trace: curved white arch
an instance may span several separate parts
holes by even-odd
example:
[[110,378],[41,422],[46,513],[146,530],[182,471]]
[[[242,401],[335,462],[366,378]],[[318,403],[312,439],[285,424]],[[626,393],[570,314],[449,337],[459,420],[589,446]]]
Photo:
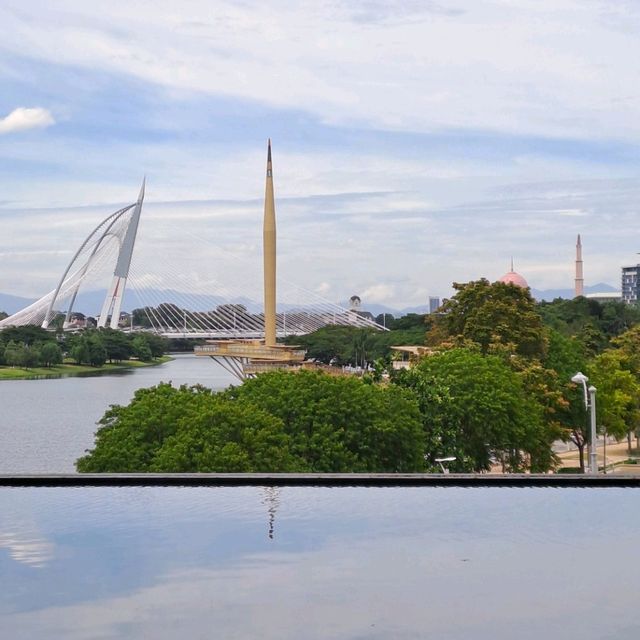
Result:
[[[111,255],[113,249],[107,240],[113,238],[118,241],[117,258],[114,276],[118,281],[115,299],[117,306],[115,313],[119,316],[122,297],[132,255],[144,193],[144,180],[138,201],[113,213],[99,223],[86,238],[75,253],[57,283],[56,288],[32,304],[5,319],[0,322],[0,328],[30,324],[39,324],[44,328],[48,327],[55,313],[54,308],[56,304],[71,299],[65,315],[65,323],[68,323],[81,284],[89,278],[101,274],[107,260]],[[114,298],[113,292],[109,291],[105,304]],[[117,316],[114,323],[117,327]],[[120,277],[123,272],[125,277]]]
[[[109,233],[115,223],[126,213],[137,205],[132,204],[112,214],[95,227],[76,252],[63,273],[55,290],[45,313],[45,317],[42,323],[42,328],[47,328],[53,313],[53,308],[62,287],[73,265],[79,256],[88,244],[91,239],[106,222],[111,221],[94,247],[83,268],[83,272],[80,278],[84,276],[92,259],[100,246],[102,242]],[[68,321],[81,281],[81,279],[77,285],[64,321]]]

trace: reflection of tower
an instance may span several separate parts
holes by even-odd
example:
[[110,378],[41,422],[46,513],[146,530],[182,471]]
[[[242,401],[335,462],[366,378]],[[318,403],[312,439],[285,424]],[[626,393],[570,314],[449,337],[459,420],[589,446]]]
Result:
[[267,505],[268,519],[268,537],[273,540],[274,537],[275,523],[275,518],[279,504],[279,499],[280,489],[274,486],[264,487],[265,496],[263,502],[263,503]]
[[582,251],[581,238],[579,233],[577,239],[576,250],[575,273],[575,297],[584,296],[583,264],[582,257]]
[[274,195],[271,153],[271,144],[269,138],[268,147],[263,230],[264,276],[264,306],[265,328],[265,346],[276,346],[276,229]]
[[355,295],[352,295],[349,301],[350,306],[350,310],[356,312],[359,310],[361,304],[361,300],[359,296]]

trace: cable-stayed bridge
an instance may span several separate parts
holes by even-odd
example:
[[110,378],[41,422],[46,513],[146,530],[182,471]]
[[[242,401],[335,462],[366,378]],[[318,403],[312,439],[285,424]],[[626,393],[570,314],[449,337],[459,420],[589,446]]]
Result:
[[[137,260],[137,243],[146,239],[137,239],[146,188],[143,181],[138,200],[112,213],[97,224],[81,244],[49,292],[32,304],[0,322],[0,330],[9,326],[38,325],[47,328],[57,324],[62,315],[63,328],[72,328],[75,311],[84,292],[107,288],[100,310],[96,318],[98,327],[147,330],[168,337],[234,339],[263,339],[265,322],[260,272],[246,274],[247,255],[233,258],[243,263],[241,268],[216,272],[215,260],[201,259],[196,269],[188,271],[184,266],[187,256],[177,262],[168,260],[161,252],[146,251],[147,256],[143,261]],[[373,320],[280,278],[277,286],[276,337],[306,334],[328,325],[383,329]],[[184,246],[205,245],[201,254],[214,256],[221,251],[220,247],[213,247],[200,237],[190,237]],[[123,303],[137,311],[125,321],[122,313]],[[178,233],[188,235],[188,229],[177,228],[171,232],[178,241]]]

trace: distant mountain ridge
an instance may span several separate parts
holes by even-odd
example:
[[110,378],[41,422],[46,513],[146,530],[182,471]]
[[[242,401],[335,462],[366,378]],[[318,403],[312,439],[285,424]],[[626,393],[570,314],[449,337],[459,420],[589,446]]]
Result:
[[[543,290],[531,289],[532,296],[539,301],[551,301],[557,298],[572,299],[575,297],[574,289],[553,289]],[[619,291],[621,289],[605,283],[600,283],[584,287],[585,294],[595,293],[612,292]]]
[[[227,303],[242,304],[253,313],[261,311],[261,303],[245,298],[240,298],[229,301],[217,296],[186,294],[173,290],[163,290],[149,289],[142,292],[145,297],[157,301],[154,306],[162,302],[173,303],[183,305],[186,297],[190,303],[187,308],[191,310],[208,310],[215,306]],[[78,294],[74,309],[90,316],[99,314],[107,290],[96,290]],[[360,310],[370,312],[374,317],[384,313],[398,317],[412,313],[423,314],[427,313],[429,309],[428,304],[402,308],[400,309],[377,303],[367,304],[365,299]],[[0,293],[0,311],[4,311],[11,315],[33,303],[35,299]],[[572,299],[575,292],[571,289],[554,289],[542,290],[532,289],[531,293],[536,300],[550,301],[556,298]],[[135,292],[127,289],[122,309],[129,311],[142,305]],[[604,282],[594,285],[585,287],[585,293],[613,292],[620,290]],[[338,303],[345,308],[351,306],[347,300]],[[286,309],[291,309],[295,305],[281,305]]]
[[18,311],[35,302],[35,299],[25,298],[8,294],[0,293],[0,311],[4,311],[10,315]]

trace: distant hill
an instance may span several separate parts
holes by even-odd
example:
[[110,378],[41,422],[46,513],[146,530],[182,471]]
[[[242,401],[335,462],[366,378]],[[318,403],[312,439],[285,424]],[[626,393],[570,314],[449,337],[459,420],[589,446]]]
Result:
[[[532,296],[539,301],[551,301],[557,298],[571,299],[574,298],[574,289],[555,289],[543,290],[531,289]],[[595,293],[620,291],[620,289],[605,283],[599,283],[594,285],[584,287],[585,294]]]
[[34,302],[36,300],[7,294],[0,293],[0,311],[3,311],[10,315],[24,308]]
[[[162,302],[173,303],[191,310],[209,310],[220,304],[229,303],[242,304],[252,313],[261,312],[261,303],[245,298],[226,300],[220,297],[184,293],[173,290],[148,289],[141,292],[144,298],[156,306]],[[107,290],[96,290],[80,293],[73,308],[89,316],[98,316]],[[361,311],[368,311],[375,317],[383,313],[390,314],[397,318],[411,313],[424,314],[428,313],[428,304],[399,309],[376,303],[370,304],[365,303],[361,307]],[[0,311],[13,314],[34,302],[34,299],[0,293]],[[573,289],[553,289],[543,290],[531,289],[534,299],[549,301],[558,298],[570,299],[574,297]],[[122,308],[128,312],[143,305],[135,291],[127,288]],[[585,293],[610,292],[620,290],[604,282],[594,285],[585,287]],[[346,309],[350,306],[348,300],[338,303]],[[281,305],[286,309],[291,309],[295,305]]]

